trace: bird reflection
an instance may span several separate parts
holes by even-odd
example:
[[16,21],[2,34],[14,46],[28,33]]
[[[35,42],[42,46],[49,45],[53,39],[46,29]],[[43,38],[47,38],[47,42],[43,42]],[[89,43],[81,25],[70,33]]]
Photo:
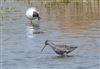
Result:
[[37,24],[29,24],[27,27],[27,35],[29,38],[33,38],[38,35],[43,33],[43,31],[41,30],[39,25]]

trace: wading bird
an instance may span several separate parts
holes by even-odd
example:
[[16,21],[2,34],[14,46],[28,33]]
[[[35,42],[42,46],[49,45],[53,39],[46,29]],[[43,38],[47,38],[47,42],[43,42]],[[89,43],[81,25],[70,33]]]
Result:
[[51,47],[55,52],[56,54],[60,55],[64,55],[66,52],[67,57],[68,55],[68,54],[77,48],[76,46],[74,47],[69,46],[65,45],[57,45],[50,41],[51,40],[46,40],[45,42],[45,46],[43,47],[41,51],[45,50],[44,49],[47,45]]
[[32,23],[32,19],[33,20],[37,19],[40,20],[39,12],[35,9],[37,8],[32,7],[30,9],[29,7],[26,11],[26,17],[30,20],[32,25],[33,25]]

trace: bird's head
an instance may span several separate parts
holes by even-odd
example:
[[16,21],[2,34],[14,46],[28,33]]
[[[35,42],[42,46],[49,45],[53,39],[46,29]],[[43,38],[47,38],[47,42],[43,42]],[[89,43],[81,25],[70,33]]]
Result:
[[46,40],[45,43],[45,45],[49,45],[50,44],[50,40]]
[[33,17],[38,18],[39,21],[40,19],[39,12],[37,11],[33,11]]
[[43,51],[46,46],[49,45],[50,45],[50,41],[48,39],[47,41],[46,39],[45,44],[41,51]]

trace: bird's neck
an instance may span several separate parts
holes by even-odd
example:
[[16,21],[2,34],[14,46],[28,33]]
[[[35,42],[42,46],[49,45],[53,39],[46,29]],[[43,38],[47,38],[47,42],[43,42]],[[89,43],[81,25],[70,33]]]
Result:
[[49,46],[53,48],[55,48],[55,44],[51,42],[50,44],[49,42]]

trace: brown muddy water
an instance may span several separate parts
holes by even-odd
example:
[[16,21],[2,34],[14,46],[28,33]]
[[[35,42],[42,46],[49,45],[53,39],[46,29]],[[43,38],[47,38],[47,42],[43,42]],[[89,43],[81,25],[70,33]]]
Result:
[[[85,3],[79,2],[72,2],[66,3],[46,1],[40,2],[37,0],[38,1],[24,0],[16,0],[1,0],[0,9],[0,23],[1,45],[0,47],[1,51],[1,55],[0,53],[1,58],[0,63],[1,69],[99,69],[100,63],[100,38],[100,1],[99,3],[95,2],[91,3],[83,2]],[[69,54],[70,55],[74,56],[72,57],[63,57],[59,56],[49,47],[45,48],[45,49],[42,53],[41,50],[44,45],[45,40],[48,40],[46,39],[50,40],[56,44],[65,44],[69,45],[78,46],[78,48],[76,50]],[[32,21],[40,23],[40,28],[31,28],[33,27],[29,25],[29,20],[26,18],[25,13],[26,9],[33,6],[37,8],[38,9],[40,13],[41,19],[40,21]]]

